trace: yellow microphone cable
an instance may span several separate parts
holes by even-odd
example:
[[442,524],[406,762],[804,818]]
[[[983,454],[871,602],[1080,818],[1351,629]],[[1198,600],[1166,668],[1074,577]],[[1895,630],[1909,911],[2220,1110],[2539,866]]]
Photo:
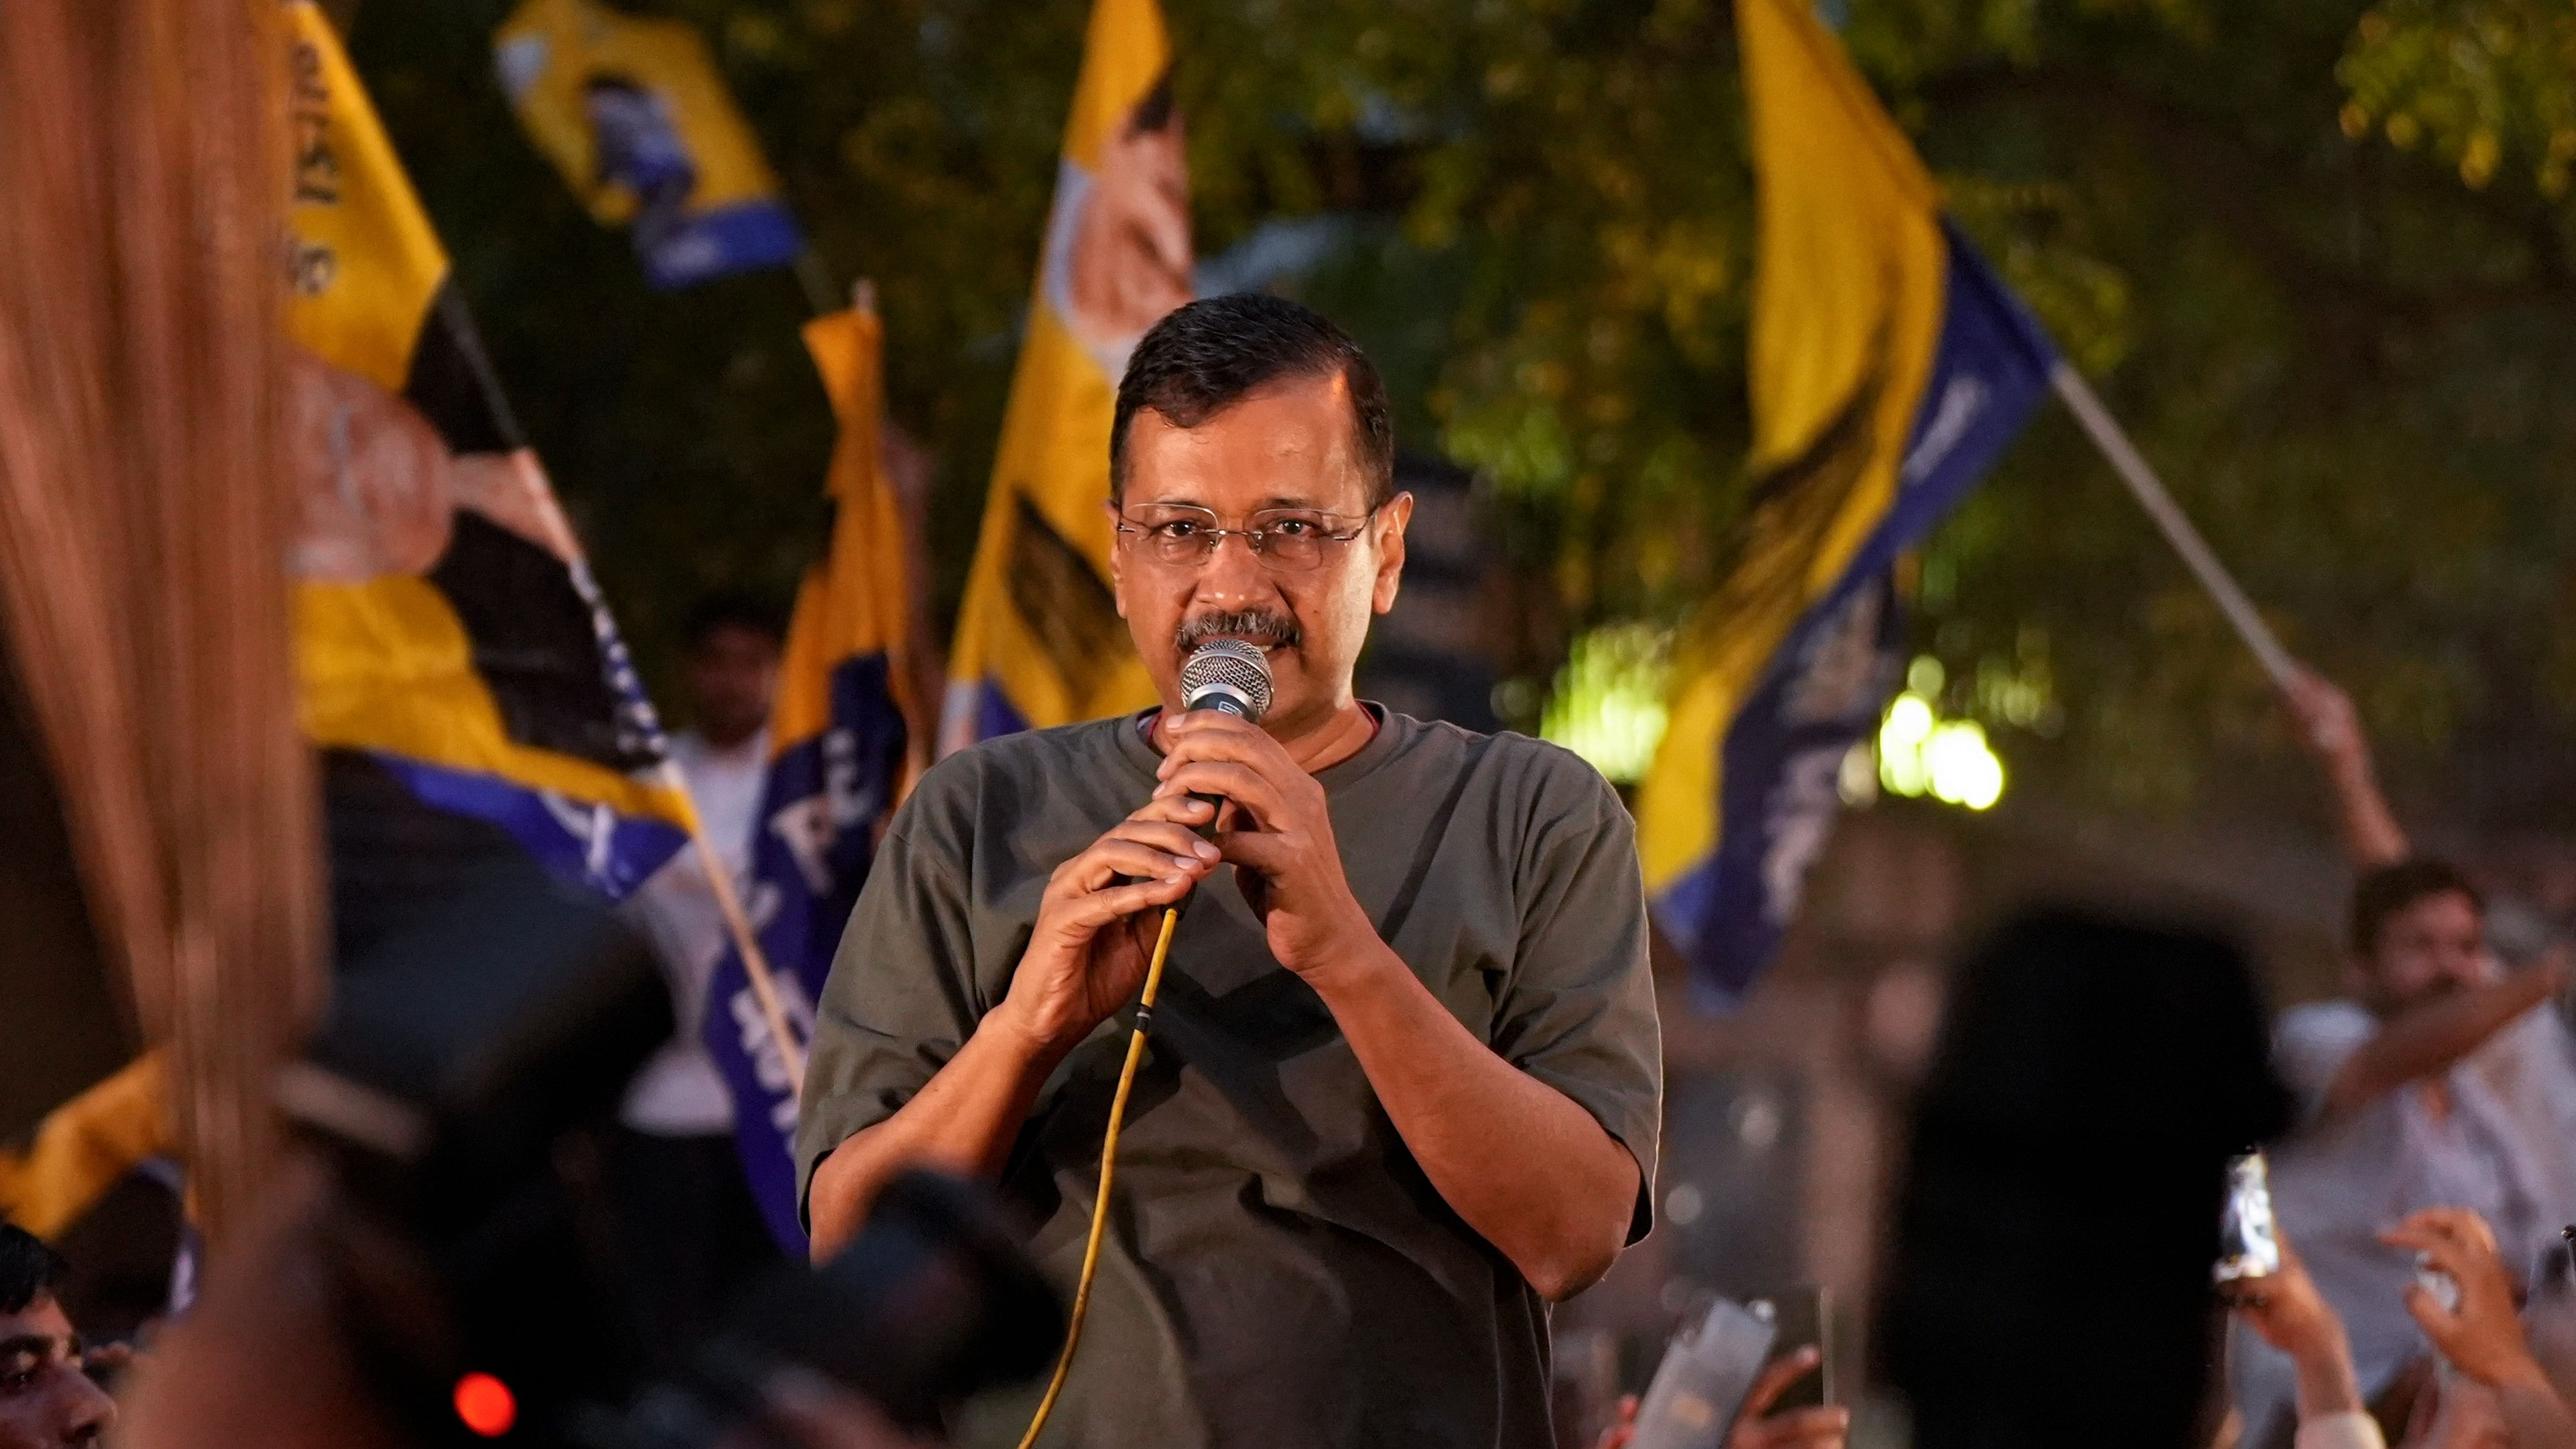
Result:
[[1115,1090],[1103,1143],[1097,1194],[1065,1340],[1051,1380],[1018,1449],[1031,1449],[1048,1420],[1066,1382],[1082,1330],[1104,1235],[1114,1176],[1116,1149],[1131,1088],[1145,1050],[1154,1002],[1181,911],[1179,904],[1166,908],[1142,986],[1135,1019],[1122,1069]]

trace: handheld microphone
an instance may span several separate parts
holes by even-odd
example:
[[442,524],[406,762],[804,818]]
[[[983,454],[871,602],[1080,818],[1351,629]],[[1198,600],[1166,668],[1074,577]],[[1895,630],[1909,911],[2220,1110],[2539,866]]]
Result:
[[1179,676],[1185,711],[1216,709],[1257,724],[1265,714],[1272,700],[1272,679],[1264,650],[1242,639],[1220,638],[1204,643],[1190,653]]
[[[1219,638],[1202,644],[1187,657],[1179,677],[1185,712],[1216,710],[1258,724],[1272,701],[1272,679],[1264,650],[1242,639]],[[1196,831],[1203,839],[1213,839],[1224,802],[1223,797],[1193,791],[1192,797],[1213,807],[1208,822]]]

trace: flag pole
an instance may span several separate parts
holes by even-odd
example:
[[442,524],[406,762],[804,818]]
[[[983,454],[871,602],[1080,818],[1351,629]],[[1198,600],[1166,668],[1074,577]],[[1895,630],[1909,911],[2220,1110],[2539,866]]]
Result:
[[[519,428],[469,314],[453,290],[441,291],[438,321],[449,329],[514,458],[514,475],[536,503],[553,536],[554,547],[568,559],[581,556],[579,545],[554,498],[542,464]],[[685,814],[688,835],[710,885],[788,1076],[791,1094],[800,1100],[804,1060],[802,1048],[790,1031],[771,971],[728,873],[690,803]],[[662,785],[685,802],[690,801],[684,780],[666,750],[658,771]]]
[[2051,385],[2215,603],[2276,685],[2288,688],[2299,669],[2245,593],[2214,553],[2077,369],[2062,357],[2051,369]]
[[[708,838],[693,803],[687,812],[688,833],[738,953],[767,1028],[777,1046],[787,1076],[790,1095],[801,1103],[801,1086],[804,1073],[804,1052],[789,1027],[770,967],[736,891],[730,872]],[[687,798],[685,782],[675,762],[666,755],[661,764],[661,777],[665,787]]]

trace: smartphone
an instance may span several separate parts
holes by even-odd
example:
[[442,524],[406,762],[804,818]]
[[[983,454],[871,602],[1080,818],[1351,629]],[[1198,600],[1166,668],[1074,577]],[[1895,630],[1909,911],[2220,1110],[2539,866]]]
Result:
[[1764,1367],[1813,1346],[1819,1353],[1818,1368],[1794,1381],[1773,1404],[1770,1413],[1834,1404],[1834,1365],[1830,1340],[1831,1303],[1829,1290],[1819,1285],[1799,1285],[1768,1298],[1774,1330],[1773,1344],[1764,1359]]
[[1720,1298],[1703,1319],[1674,1338],[1657,1369],[1638,1412],[1631,1449],[1720,1449],[1746,1394],[1768,1358],[1776,1335],[1773,1320],[1745,1306]]
[[2223,1285],[2270,1276],[2280,1271],[2282,1260],[2268,1179],[2268,1164],[2258,1149],[2230,1159],[2227,1171],[2227,1194],[2222,1210],[2220,1254],[2213,1268],[2214,1282]]

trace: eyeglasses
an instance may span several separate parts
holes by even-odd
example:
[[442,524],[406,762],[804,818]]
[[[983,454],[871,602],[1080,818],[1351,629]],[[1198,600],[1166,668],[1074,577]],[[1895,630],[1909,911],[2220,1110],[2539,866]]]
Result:
[[1265,566],[1283,572],[1311,572],[1324,562],[1329,544],[1346,543],[1360,536],[1378,509],[1356,518],[1308,509],[1278,508],[1254,512],[1240,529],[1222,528],[1214,511],[1191,505],[1150,505],[1118,512],[1117,531],[1135,535],[1157,561],[1179,567],[1197,567],[1211,559],[1223,537],[1240,536]]

